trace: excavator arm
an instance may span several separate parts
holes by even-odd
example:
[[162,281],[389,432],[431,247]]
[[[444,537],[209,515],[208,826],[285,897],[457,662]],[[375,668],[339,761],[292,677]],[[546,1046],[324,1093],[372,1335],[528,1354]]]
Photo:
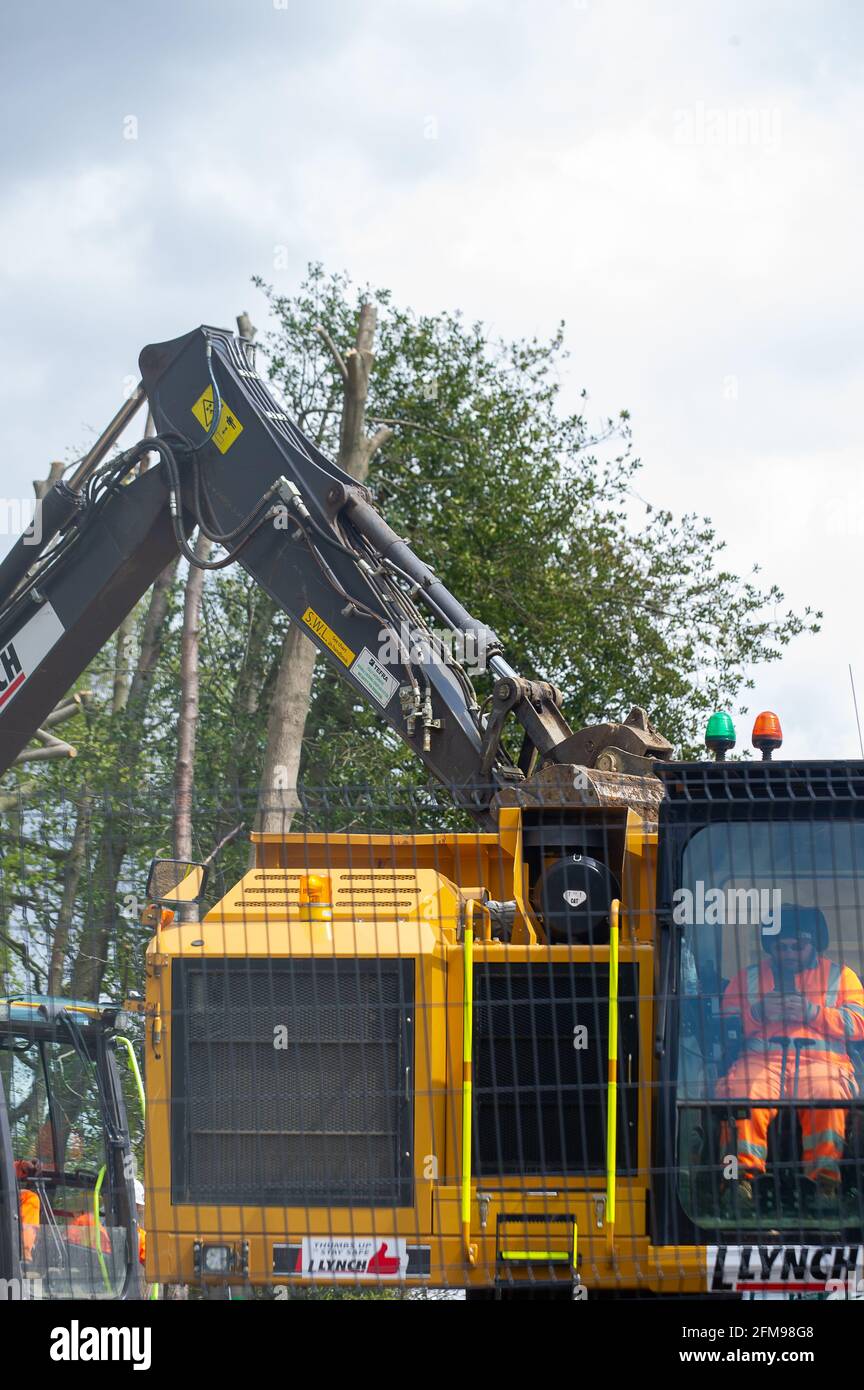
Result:
[[[319,648],[342,678],[371,705],[478,822],[489,823],[496,789],[517,783],[542,763],[572,763],[572,733],[562,714],[560,693],[550,683],[526,681],[508,666],[495,632],[470,614],[375,510],[367,490],[321,453],[294,424],[256,370],[253,344],[224,330],[203,327],[170,342],[148,346],[140,354],[142,382],[69,479],[56,485],[43,501],[35,533],[21,537],[0,568],[0,772],[7,769],[50,711],[177,552],[199,564],[188,541],[197,526],[227,553],[208,568],[239,562]],[[146,397],[157,433],[116,457],[109,451]],[[482,714],[467,669],[466,653],[474,669],[489,669],[495,681],[488,709]],[[504,722],[512,713],[523,726],[523,750],[514,765],[501,742]],[[144,455],[159,458],[156,466],[132,474]]]

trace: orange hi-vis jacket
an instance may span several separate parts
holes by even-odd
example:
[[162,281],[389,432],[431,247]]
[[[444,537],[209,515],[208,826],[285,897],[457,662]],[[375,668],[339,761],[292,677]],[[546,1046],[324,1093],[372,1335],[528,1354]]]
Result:
[[729,984],[723,996],[722,1014],[741,1016],[748,1049],[765,1052],[778,1050],[778,1044],[770,1040],[779,1036],[812,1040],[822,1046],[807,1048],[809,1058],[828,1060],[846,1068],[852,1068],[846,1046],[851,1042],[864,1042],[864,986],[851,968],[833,963],[821,956],[813,967],[799,972],[795,977],[795,991],[820,1010],[813,1021],[806,1024],[788,1024],[764,1021],[752,1012],[776,987],[770,960],[741,970]]
[[[97,1245],[94,1216],[91,1211],[84,1211],[77,1216],[68,1228],[67,1233],[67,1238],[70,1243],[95,1249]],[[99,1222],[99,1243],[103,1253],[111,1253],[112,1248],[110,1237],[103,1224]]]
[[39,1196],[34,1191],[27,1189],[21,1189],[19,1195],[19,1209],[22,1232],[22,1242],[25,1260],[32,1259],[41,1220],[41,1204]]
[[[21,1236],[25,1259],[31,1261],[41,1222],[41,1200],[36,1192],[26,1187],[19,1187],[19,1214],[21,1225]],[[26,1160],[14,1160],[14,1166],[16,1177],[19,1182],[31,1180],[34,1170],[34,1164]]]
[[[804,1177],[839,1184],[847,1124],[846,1102],[859,1091],[847,1044],[864,1041],[864,986],[851,968],[838,966],[823,957],[811,968],[797,973],[787,996],[805,998],[818,1012],[807,1025],[764,1021],[752,1011],[775,989],[775,979],[770,960],[741,971],[731,982],[723,997],[722,1012],[742,1017],[746,1048],[717,1087],[718,1096],[747,1096],[753,1104],[748,1114],[733,1121],[742,1173],[747,1179],[758,1178],[767,1171],[768,1128],[778,1113],[775,1102],[791,1088],[793,1099],[801,1102],[798,1116],[801,1123]],[[807,1102],[817,1100],[838,1101],[836,1106],[808,1108]]]

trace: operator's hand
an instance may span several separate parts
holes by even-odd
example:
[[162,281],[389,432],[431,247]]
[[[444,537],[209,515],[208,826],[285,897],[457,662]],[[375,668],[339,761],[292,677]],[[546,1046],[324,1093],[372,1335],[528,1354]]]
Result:
[[819,1011],[802,996],[796,995],[784,996],[777,994],[769,994],[763,1001],[760,1012],[763,1021],[767,1023],[786,1025],[796,1027],[811,1023]]
[[799,1026],[809,1024],[816,1016],[819,1010],[802,996],[792,996],[781,1001],[781,1016],[784,1021],[793,1026]]

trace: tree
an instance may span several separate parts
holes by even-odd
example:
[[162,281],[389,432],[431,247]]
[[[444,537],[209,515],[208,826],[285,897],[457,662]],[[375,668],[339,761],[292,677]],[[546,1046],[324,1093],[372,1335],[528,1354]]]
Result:
[[[303,426],[332,455],[341,444],[340,372],[331,347],[314,338],[316,324],[326,324],[330,344],[348,338],[363,303],[378,304],[375,371],[369,377],[366,415],[370,428],[390,429],[367,480],[383,513],[468,607],[498,630],[512,664],[526,675],[551,678],[562,688],[572,724],[624,716],[635,701],[648,707],[662,731],[683,750],[694,747],[706,711],[738,702],[750,683],[746,670],[755,662],[776,659],[793,636],[817,626],[819,614],[778,613],[783,597],[776,586],[761,587],[754,572],[744,580],[722,567],[723,546],[709,520],[646,507],[642,525],[631,524],[638,469],[626,410],[591,427],[585,390],[576,413],[562,405],[567,366],[563,324],[549,341],[500,342],[456,312],[422,316],[394,306],[388,291],[356,290],[346,278],[312,266],[298,294],[287,298],[262,285],[278,325],[267,341],[272,379]],[[347,688],[321,678],[314,685],[301,770],[306,781],[325,783],[375,771],[382,781],[393,773],[423,778],[394,739]]]

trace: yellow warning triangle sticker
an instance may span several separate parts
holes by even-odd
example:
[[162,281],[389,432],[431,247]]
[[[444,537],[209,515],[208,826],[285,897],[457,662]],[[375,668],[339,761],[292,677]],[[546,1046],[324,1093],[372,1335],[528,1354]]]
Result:
[[[235,413],[222,400],[219,423],[212,441],[224,455],[244,430]],[[209,384],[192,407],[193,414],[206,431],[210,429],[213,417],[213,387]]]

